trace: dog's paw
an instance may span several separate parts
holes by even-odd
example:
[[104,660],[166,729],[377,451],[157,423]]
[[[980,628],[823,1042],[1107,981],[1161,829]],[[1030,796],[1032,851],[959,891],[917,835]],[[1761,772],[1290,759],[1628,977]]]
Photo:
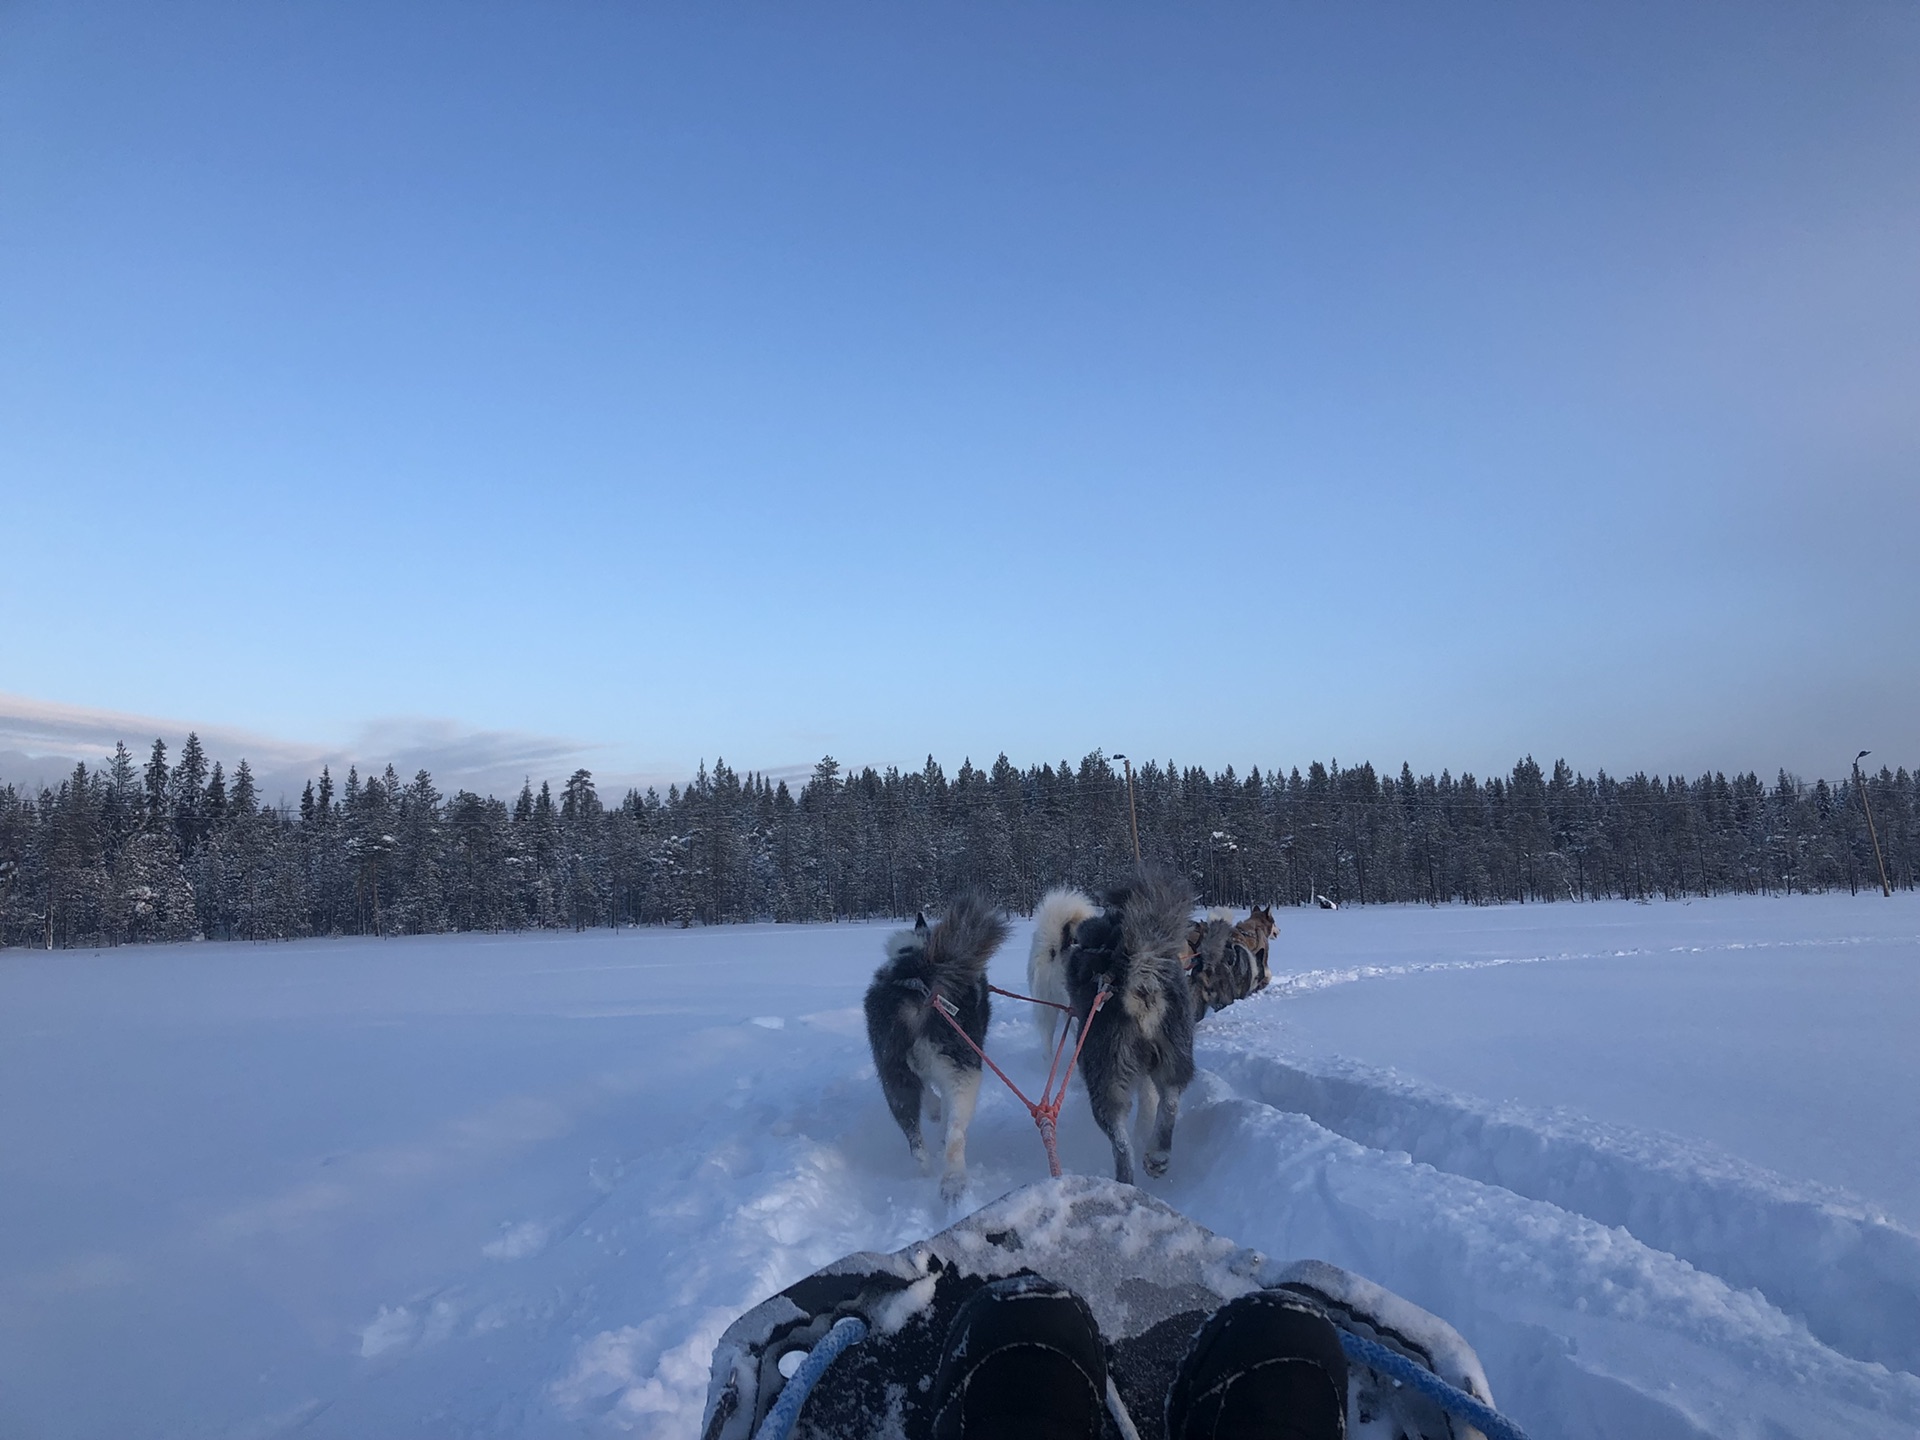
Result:
[[1149,1177],[1160,1178],[1166,1174],[1170,1163],[1170,1151],[1149,1151],[1144,1158],[1144,1167]]
[[968,1180],[965,1172],[947,1172],[942,1178],[940,1189],[942,1200],[950,1207],[959,1205],[965,1197],[968,1187]]

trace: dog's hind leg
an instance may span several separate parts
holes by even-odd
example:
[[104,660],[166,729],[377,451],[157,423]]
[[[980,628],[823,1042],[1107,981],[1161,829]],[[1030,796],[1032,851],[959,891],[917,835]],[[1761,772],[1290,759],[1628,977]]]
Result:
[[1165,1175],[1170,1163],[1171,1142],[1183,1090],[1149,1078],[1142,1087],[1141,1113],[1144,1131],[1151,1116],[1151,1134],[1143,1165],[1148,1175],[1157,1178]]
[[1059,1031],[1065,1019],[1062,1013],[1049,1007],[1035,1006],[1036,1022],[1044,1038],[1046,1055],[1052,1055],[1058,1044]]
[[1158,1088],[1149,1079],[1141,1082],[1136,1089],[1136,1108],[1132,1133],[1136,1141],[1150,1144],[1156,1128],[1160,1096]]
[[923,1081],[908,1064],[884,1065],[879,1072],[882,1086],[891,1113],[906,1137],[913,1155],[923,1172],[927,1169],[926,1149],[922,1131]]
[[949,1205],[958,1203],[965,1193],[967,1183],[965,1149],[966,1131],[976,1106],[982,1077],[980,1069],[950,1069],[946,1100],[947,1122],[945,1145],[945,1166],[941,1186],[942,1197]]
[[1131,1085],[1117,1077],[1103,1086],[1090,1089],[1089,1098],[1095,1121],[1109,1138],[1113,1148],[1116,1180],[1126,1184],[1134,1183],[1133,1146],[1129,1132]]
[[1160,1136],[1160,1089],[1151,1075],[1142,1075],[1134,1093],[1139,1095],[1139,1106],[1133,1115],[1133,1133],[1136,1143],[1146,1147],[1146,1173],[1157,1176],[1165,1172],[1165,1165],[1154,1170],[1154,1156],[1159,1153],[1154,1146],[1154,1137]]

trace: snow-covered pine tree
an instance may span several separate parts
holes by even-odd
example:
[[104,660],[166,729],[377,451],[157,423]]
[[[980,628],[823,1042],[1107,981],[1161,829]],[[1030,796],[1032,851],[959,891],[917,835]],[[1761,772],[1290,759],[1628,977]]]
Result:
[[605,869],[602,840],[603,808],[589,771],[581,767],[572,774],[564,786],[559,818],[562,842],[559,848],[561,882],[573,928],[581,931],[600,920],[606,899]]
[[141,831],[127,842],[115,863],[111,884],[111,916],[118,938],[132,941],[185,939],[194,934],[197,926],[196,896],[182,866],[177,844],[170,828],[163,825]]
[[533,879],[532,910],[535,924],[544,927],[557,927],[564,922],[561,898],[563,884],[558,869],[560,842],[558,818],[548,782],[544,781],[533,800],[527,831],[531,847]]
[[225,821],[228,804],[228,792],[221,762],[215,760],[207,785],[204,812],[208,828],[217,828]]
[[98,937],[107,885],[102,817],[106,785],[81,762],[51,797],[52,848],[46,911],[48,946],[89,943]]
[[169,782],[170,772],[166,757],[167,751],[163,740],[156,736],[144,774],[144,822],[147,828],[158,828],[170,822],[169,796]]
[[[236,820],[252,817],[257,809],[257,793],[255,783],[248,760],[242,756],[236,769],[231,793],[228,803],[228,814]],[[311,797],[311,782],[306,793]]]
[[206,787],[208,768],[206,756],[196,733],[190,732],[171,777],[169,801],[174,828],[184,855],[190,856],[198,846],[206,830]]
[[105,772],[105,793],[103,811],[104,841],[110,857],[117,854],[125,839],[139,827],[142,810],[140,773],[124,742],[117,742]]

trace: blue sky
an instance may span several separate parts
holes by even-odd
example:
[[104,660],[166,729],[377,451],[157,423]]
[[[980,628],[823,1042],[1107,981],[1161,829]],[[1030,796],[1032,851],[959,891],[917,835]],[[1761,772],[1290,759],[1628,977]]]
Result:
[[321,5],[10,5],[0,12],[0,751],[86,753],[110,732],[192,724],[239,747],[524,770],[583,761],[608,777],[676,775],[719,753],[738,766],[1078,757],[1095,746],[1218,766],[1339,759],[1500,770],[1525,751],[1610,768],[1838,771],[1855,748],[1920,762],[1920,165],[1920,13],[1908,6]]

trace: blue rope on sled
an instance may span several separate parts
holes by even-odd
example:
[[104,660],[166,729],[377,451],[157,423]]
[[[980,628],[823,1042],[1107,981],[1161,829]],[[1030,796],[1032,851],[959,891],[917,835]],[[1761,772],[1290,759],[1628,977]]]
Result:
[[807,1355],[803,1362],[784,1386],[754,1436],[754,1440],[786,1440],[797,1421],[800,1411],[814,1386],[833,1361],[847,1349],[863,1340],[869,1334],[867,1323],[855,1316],[846,1316],[837,1321]]
[[1491,1440],[1528,1440],[1519,1426],[1470,1394],[1458,1389],[1417,1363],[1375,1342],[1342,1329],[1340,1335],[1342,1347],[1349,1358],[1397,1381],[1432,1400],[1450,1415],[1455,1416],[1478,1428]]

